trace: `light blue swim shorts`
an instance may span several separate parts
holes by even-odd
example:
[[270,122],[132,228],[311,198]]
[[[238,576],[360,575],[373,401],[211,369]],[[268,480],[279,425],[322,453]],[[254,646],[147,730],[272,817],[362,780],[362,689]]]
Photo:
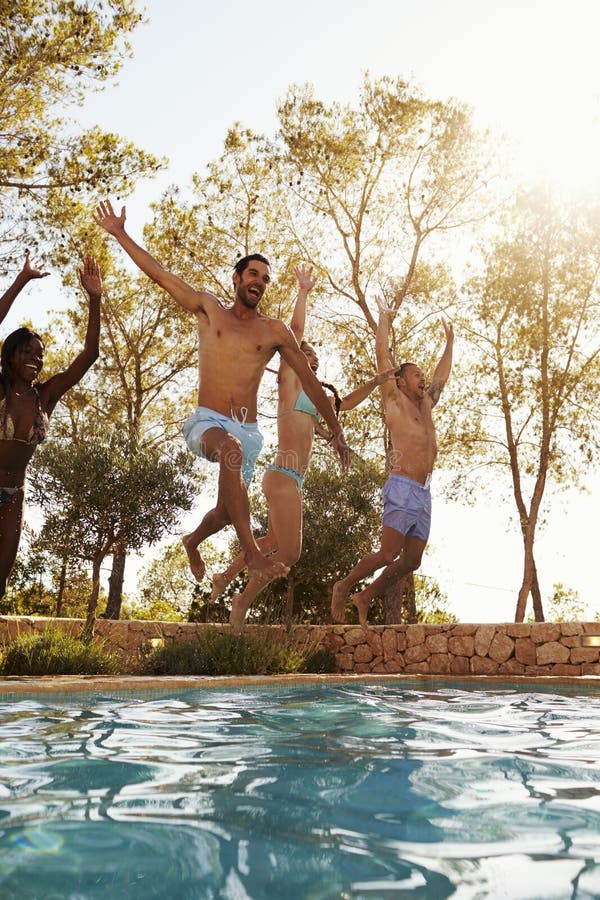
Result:
[[426,486],[402,475],[390,474],[383,488],[383,525],[394,529],[407,537],[414,537],[427,542],[430,533],[431,515],[431,496],[429,488],[429,478]]
[[182,425],[182,431],[187,445],[191,452],[200,457],[206,459],[201,447],[202,436],[208,429],[218,427],[235,437],[241,444],[243,456],[242,467],[242,476],[247,487],[252,480],[256,461],[262,447],[264,439],[258,428],[257,422],[245,423],[226,416],[206,407],[198,407]]

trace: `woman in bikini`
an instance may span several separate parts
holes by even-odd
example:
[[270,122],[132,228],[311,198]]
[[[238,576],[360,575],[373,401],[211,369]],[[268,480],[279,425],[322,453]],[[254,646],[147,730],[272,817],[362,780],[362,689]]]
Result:
[[[24,487],[26,470],[38,444],[44,440],[48,431],[48,421],[59,399],[82,378],[99,355],[101,280],[98,263],[88,256],[80,273],[81,284],[89,297],[89,314],[84,348],[65,371],[57,374],[44,382],[37,380],[43,364],[45,348],[40,336],[26,327],[18,328],[5,338],[0,356],[0,598],[4,595],[8,578],[16,557],[23,523]],[[18,294],[31,279],[44,277],[47,273],[33,265],[27,252],[23,268],[13,283],[0,299],[0,323],[4,320]]]
[[[278,374],[278,448],[274,461],[263,474],[262,487],[268,505],[268,529],[266,534],[257,540],[261,552],[290,567],[299,560],[302,543],[302,489],[304,477],[310,460],[315,432],[327,438],[327,434],[318,423],[318,412],[303,390],[296,374],[282,358]],[[298,294],[290,326],[313,371],[317,373],[319,362],[315,348],[303,339],[306,315],[306,303],[308,295],[316,283],[312,268],[298,267],[295,270],[299,286]],[[251,577],[244,591],[232,597],[232,608],[229,621],[237,630],[243,625],[248,608],[253,600],[268,582],[258,577]],[[343,398],[339,398],[333,386],[323,384],[334,392],[336,413],[352,409],[360,403],[379,385],[394,375],[394,369],[378,375]],[[232,562],[225,572],[213,575],[212,600],[216,599],[233,579],[246,565],[241,553]]]

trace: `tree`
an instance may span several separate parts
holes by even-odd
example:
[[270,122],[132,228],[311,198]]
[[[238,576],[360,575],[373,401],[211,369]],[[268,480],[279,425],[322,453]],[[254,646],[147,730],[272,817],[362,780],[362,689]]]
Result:
[[139,177],[155,172],[162,162],[117,135],[103,132],[97,127],[82,132],[75,122],[62,117],[61,110],[82,104],[88,92],[100,90],[117,72],[130,51],[128,37],[143,19],[133,0],[96,0],[92,3],[73,0],[18,0],[0,0],[2,39],[0,43],[0,239],[5,249],[0,254],[10,261],[13,246],[22,247],[23,233],[35,222],[41,233],[55,233],[71,220],[68,200],[89,192],[129,191]]
[[99,433],[81,443],[50,443],[43,448],[35,462],[33,482],[34,498],[44,508],[45,519],[41,532],[42,538],[59,556],[67,547],[71,556],[92,562],[92,589],[88,602],[88,633],[93,626],[98,599],[101,566],[106,556],[122,543],[135,550],[155,542],[176,524],[178,511],[191,508],[193,493],[191,481],[192,463],[189,454],[183,452],[170,458],[148,447],[140,447],[132,454],[128,436],[114,432],[107,440]]
[[564,204],[542,189],[523,192],[494,240],[484,253],[483,273],[472,278],[466,286],[467,307],[464,326],[478,351],[467,385],[473,394],[463,435],[465,454],[471,453],[479,466],[494,467],[509,475],[523,542],[523,573],[514,620],[523,622],[527,599],[531,593],[536,621],[544,617],[534,550],[537,531],[543,519],[546,490],[550,484],[556,488],[577,485],[598,450],[597,387],[600,380],[600,344],[598,337],[600,250],[600,218],[597,207],[591,203]]
[[[183,314],[172,299],[144,276],[133,277],[118,265],[110,253],[99,247],[104,282],[100,357],[88,376],[62,399],[53,417],[52,434],[57,440],[82,441],[91,429],[118,430],[129,437],[128,451],[135,454],[142,445],[158,449],[176,440],[183,447],[180,429],[184,408],[193,406],[193,393],[197,379],[197,342],[190,317]],[[71,343],[77,344],[82,338],[86,322],[81,304],[76,304],[54,319],[49,329],[46,368],[51,371],[65,367],[72,355]],[[113,547],[109,599],[111,614],[117,619],[121,603],[125,563],[129,546]],[[75,287],[71,266],[64,278],[68,290]]]
[[91,588],[89,575],[80,559],[74,559],[67,551],[60,557],[56,555],[56,546],[46,546],[43,538],[31,534],[30,529],[26,528],[27,545],[23,546],[12,573],[10,585],[1,607],[3,612],[21,615],[41,615],[61,617],[80,617],[85,614],[86,607]]
[[183,621],[199,586],[191,574],[187,556],[180,540],[170,543],[152,560],[144,568],[140,573],[138,581],[140,598],[131,605],[131,618],[159,619],[178,621]]
[[[417,358],[425,369],[431,354],[431,340],[423,337],[422,322],[453,304],[454,290],[447,268],[432,255],[424,259],[425,244],[440,243],[451,232],[469,226],[489,212],[492,199],[488,189],[492,158],[483,138],[473,130],[469,111],[461,103],[429,101],[414,87],[400,79],[371,81],[367,76],[358,108],[316,101],[311,88],[292,88],[279,111],[290,185],[298,206],[311,209],[311,229],[301,229],[304,252],[312,262],[325,259],[331,295],[331,316],[336,326],[336,339],[353,363],[359,381],[363,369],[373,370],[373,337],[377,324],[368,297],[373,290],[384,295],[388,306],[395,311],[404,359]],[[386,591],[386,621],[397,621],[411,582],[406,579]],[[392,447],[379,410],[379,426],[368,420],[365,438],[381,433],[386,454]],[[397,358],[396,338],[392,335],[392,355]],[[413,357],[411,349],[418,340],[419,350]]]
[[[493,203],[488,188],[490,163],[485,140],[473,130],[469,111],[459,103],[428,100],[414,87],[398,79],[365,80],[358,107],[318,101],[310,87],[292,87],[279,109],[280,132],[272,141],[237,126],[229,131],[222,157],[210,166],[206,178],[195,177],[193,202],[182,202],[179,193],[169,192],[159,207],[151,230],[159,258],[189,281],[202,275],[203,285],[222,297],[229,292],[230,266],[237,255],[259,248],[288,268],[300,258],[312,262],[323,276],[312,302],[311,325],[317,321],[344,358],[344,375],[351,389],[374,373],[373,339],[376,326],[370,296],[373,291],[386,294],[386,302],[397,311],[397,331],[404,348],[419,347],[418,359],[425,368],[439,340],[428,336],[422,325],[454,302],[454,287],[448,269],[434,253],[448,234],[477,222]],[[388,446],[380,405],[375,401],[351,419],[360,454],[380,439]],[[285,266],[265,311],[285,315],[294,290]],[[432,249],[428,258],[423,257],[427,244]]]

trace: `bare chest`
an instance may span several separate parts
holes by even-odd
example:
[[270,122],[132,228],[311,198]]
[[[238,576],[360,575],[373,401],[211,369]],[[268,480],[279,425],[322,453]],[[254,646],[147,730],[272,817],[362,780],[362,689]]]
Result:
[[228,319],[220,319],[207,326],[199,326],[199,346],[201,357],[205,357],[210,361],[230,362],[243,361],[245,365],[255,364],[259,367],[263,365],[270,359],[274,352],[273,341],[268,328],[260,323],[238,323],[234,320]]
[[419,406],[408,401],[391,402],[386,410],[386,420],[391,433],[402,433],[424,440],[435,438],[435,429],[429,404],[424,402]]

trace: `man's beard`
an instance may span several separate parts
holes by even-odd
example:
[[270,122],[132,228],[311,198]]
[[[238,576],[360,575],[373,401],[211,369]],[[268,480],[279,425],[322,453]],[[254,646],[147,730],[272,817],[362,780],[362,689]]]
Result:
[[246,308],[251,309],[255,309],[260,302],[261,296],[257,297],[249,296],[247,292],[247,288],[241,286],[238,290],[237,296],[239,300]]

